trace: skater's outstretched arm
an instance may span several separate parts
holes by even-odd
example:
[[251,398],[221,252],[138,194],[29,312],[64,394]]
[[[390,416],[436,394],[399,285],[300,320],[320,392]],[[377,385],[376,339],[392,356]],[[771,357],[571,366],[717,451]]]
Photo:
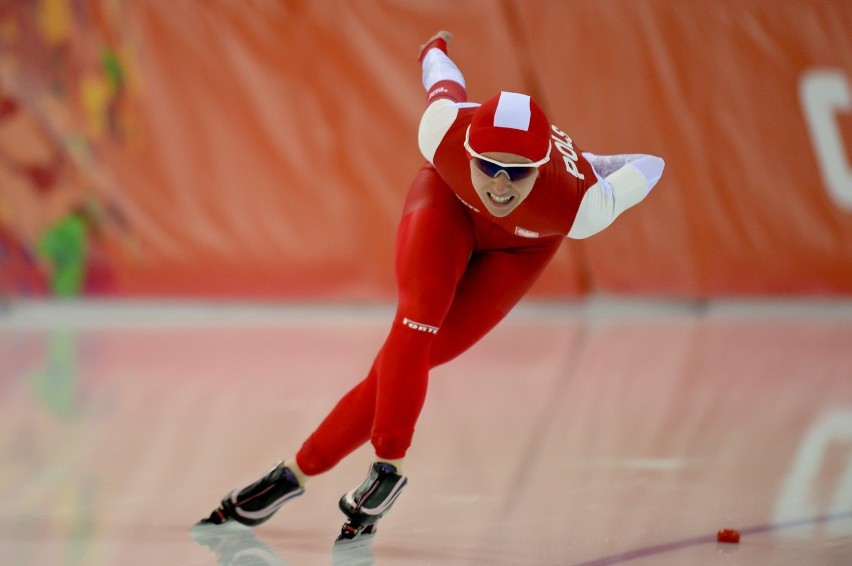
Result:
[[461,72],[448,55],[448,43],[453,36],[448,32],[440,31],[422,45],[419,60],[422,66],[422,81],[427,94],[427,107],[421,119],[418,137],[418,143],[422,154],[431,164],[439,144],[455,121],[460,109],[464,107],[478,106],[478,104],[468,103],[465,80]]
[[642,201],[660,179],[665,165],[664,160],[656,156],[643,154],[631,154],[600,156],[583,151],[582,156],[592,165],[597,181],[584,195],[568,237],[578,239],[586,238],[595,234],[606,228],[624,211]]

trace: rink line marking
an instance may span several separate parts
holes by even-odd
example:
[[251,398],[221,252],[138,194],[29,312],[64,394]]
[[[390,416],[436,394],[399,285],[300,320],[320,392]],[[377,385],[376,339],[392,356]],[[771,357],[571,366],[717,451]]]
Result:
[[[574,564],[574,566],[607,566],[627,562],[632,560],[669,552],[697,545],[716,542],[716,534],[685,539],[638,549],[594,560]],[[745,528],[737,529],[743,537],[755,534],[764,533],[834,521],[852,519],[852,512],[844,512],[846,513],[822,515],[810,518],[794,520],[778,523],[773,523]]]

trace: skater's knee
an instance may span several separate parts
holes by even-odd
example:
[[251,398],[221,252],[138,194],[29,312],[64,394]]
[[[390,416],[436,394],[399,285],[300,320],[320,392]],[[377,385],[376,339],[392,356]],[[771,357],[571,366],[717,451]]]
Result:
[[313,476],[321,474],[333,468],[339,461],[325,456],[314,449],[306,443],[296,455],[296,462],[301,471],[307,476]]
[[374,447],[376,455],[381,459],[392,460],[404,458],[411,443],[411,435],[393,435],[385,433],[377,433],[373,434],[371,441]]

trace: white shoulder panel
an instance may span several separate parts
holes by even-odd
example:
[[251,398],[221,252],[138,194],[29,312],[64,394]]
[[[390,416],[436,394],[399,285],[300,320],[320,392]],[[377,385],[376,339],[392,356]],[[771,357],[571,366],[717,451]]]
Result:
[[421,153],[432,164],[434,156],[440,143],[458,115],[460,105],[449,99],[438,99],[429,105],[421,118],[418,136],[418,142]]

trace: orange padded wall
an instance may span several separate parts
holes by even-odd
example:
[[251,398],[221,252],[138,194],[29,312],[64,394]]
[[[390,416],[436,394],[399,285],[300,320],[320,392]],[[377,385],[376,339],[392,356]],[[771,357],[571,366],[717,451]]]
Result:
[[[584,241],[568,240],[534,292],[537,297],[575,297],[594,292],[697,298],[742,295],[828,295],[852,293],[852,4],[845,0],[611,1],[607,2],[537,1],[412,0],[199,2],[152,1],[146,2],[88,2],[91,9],[64,14],[73,21],[68,29],[50,32],[49,21],[28,9],[0,16],[17,21],[22,32],[4,38],[17,73],[17,91],[53,132],[83,135],[91,146],[88,161],[75,154],[73,160],[109,177],[93,194],[118,212],[120,230],[105,230],[94,244],[97,260],[111,274],[101,293],[122,295],[236,297],[350,301],[394,298],[392,260],[395,229],[405,191],[422,160],[415,141],[424,100],[417,57],[419,44],[441,28],[456,34],[449,51],[465,75],[471,100],[483,100],[501,89],[530,92],[580,148],[602,154],[644,152],[662,156],[668,164],[663,178],[651,195],[602,233]],[[120,137],[95,128],[108,106],[98,102],[92,79],[105,78],[104,49],[112,49],[123,69]],[[67,38],[65,75],[50,65],[51,33]],[[57,82],[66,84],[68,121],[47,102]],[[25,198],[19,195],[3,204],[9,218]]]

